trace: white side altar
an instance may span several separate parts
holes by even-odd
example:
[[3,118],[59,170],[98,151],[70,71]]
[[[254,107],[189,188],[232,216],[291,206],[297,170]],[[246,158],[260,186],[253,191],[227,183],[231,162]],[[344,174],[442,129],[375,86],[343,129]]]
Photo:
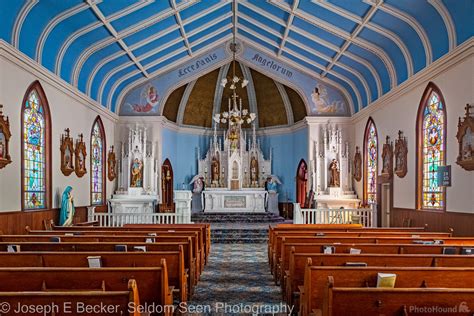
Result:
[[312,185],[315,190],[315,200],[317,204],[317,208],[333,209],[346,208],[358,208],[360,201],[352,189],[352,179],[351,164],[349,156],[349,146],[348,142],[343,142],[342,130],[328,124],[322,128],[321,133],[322,137],[318,140],[313,142],[313,159],[310,165],[310,173],[312,180]]
[[158,192],[159,169],[155,158],[156,152],[156,144],[147,141],[147,132],[146,128],[141,129],[137,126],[129,129],[128,139],[122,144],[118,168],[118,186],[119,188],[109,201],[109,213],[132,214],[150,214],[154,213],[158,202]]

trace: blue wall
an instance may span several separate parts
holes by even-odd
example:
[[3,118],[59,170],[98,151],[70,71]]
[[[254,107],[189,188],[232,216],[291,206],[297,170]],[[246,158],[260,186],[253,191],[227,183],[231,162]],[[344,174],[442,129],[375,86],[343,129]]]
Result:
[[188,184],[197,173],[197,148],[200,147],[202,157],[209,147],[209,136],[196,135],[184,133],[180,133],[167,129],[163,129],[162,136],[163,147],[162,148],[162,160],[164,161],[168,158],[172,164],[174,176],[174,185],[175,189],[182,189],[182,185],[183,183],[189,188]]
[[295,201],[295,191],[296,187],[295,178],[298,165],[301,159],[305,159],[308,163],[308,131],[306,127],[293,133],[260,137],[261,145],[267,159],[271,147],[273,151],[273,163],[272,168],[273,174],[279,177],[283,184],[279,186],[279,201],[284,203],[287,199],[290,201]]
[[[272,169],[273,173],[279,177],[283,184],[279,186],[279,200],[282,202],[288,198],[290,202],[295,200],[295,180],[296,170],[301,159],[305,159],[308,163],[308,131],[306,127],[295,132],[281,135],[262,136],[258,138],[260,142],[265,158],[268,159],[270,154],[270,147],[273,151],[273,162]],[[186,186],[197,173],[197,146],[200,150],[201,157],[202,159],[209,147],[209,136],[180,133],[167,129],[163,129],[162,136],[163,147],[162,148],[162,156],[163,162],[167,157],[171,162],[174,174],[174,185],[175,189],[181,189],[184,182]]]

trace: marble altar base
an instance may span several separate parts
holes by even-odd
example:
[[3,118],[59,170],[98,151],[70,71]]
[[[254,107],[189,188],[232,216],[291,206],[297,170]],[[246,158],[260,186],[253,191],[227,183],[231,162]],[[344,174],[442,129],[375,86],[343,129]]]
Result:
[[263,189],[241,190],[228,190],[208,189],[203,191],[204,199],[204,212],[209,213],[215,212],[222,213],[234,213],[238,212],[259,213],[265,213],[265,201],[267,192]]

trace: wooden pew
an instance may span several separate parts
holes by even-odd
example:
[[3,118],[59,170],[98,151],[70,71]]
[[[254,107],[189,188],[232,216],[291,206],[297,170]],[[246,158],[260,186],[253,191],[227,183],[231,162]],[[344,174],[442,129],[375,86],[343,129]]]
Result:
[[162,314],[172,316],[172,287],[169,287],[166,261],[162,259],[161,267],[149,268],[76,268],[0,268],[0,292],[50,291],[62,291],[64,292],[78,290],[82,291],[86,289],[96,291],[100,290],[113,291],[124,291],[128,290],[128,280],[135,279],[139,294],[141,304],[144,304],[167,307]]
[[[123,245],[127,246],[127,250],[131,252],[138,251],[133,249],[136,247],[146,247],[147,252],[178,251],[182,248],[184,252],[185,268],[189,270],[188,287],[190,292],[192,293],[197,281],[196,263],[192,253],[192,247],[190,247],[188,243],[181,243],[177,242],[173,243],[120,243],[102,242],[104,243],[86,242],[82,243],[68,242],[53,243],[49,242],[15,242],[14,244],[19,246],[21,252],[95,252],[116,252],[115,245]],[[10,243],[0,242],[0,252],[7,252],[8,245],[13,245]]]
[[312,243],[310,242],[331,243],[376,243],[378,244],[382,243],[397,244],[395,243],[406,244],[415,243],[416,241],[433,242],[438,241],[444,244],[473,245],[474,247],[474,238],[452,238],[447,236],[427,237],[416,235],[413,237],[385,236],[371,236],[355,237],[337,236],[317,236],[313,235],[311,236],[275,236],[273,248],[271,251],[272,255],[273,271],[275,271],[275,263],[279,263],[278,259],[282,257],[282,250],[284,246],[284,243],[301,243],[305,242]]
[[187,287],[187,271],[184,266],[184,254],[181,246],[180,251],[154,252],[137,252],[133,253],[129,252],[124,253],[118,252],[103,252],[99,253],[87,252],[34,252],[0,253],[0,267],[46,267],[50,268],[57,267],[89,267],[88,256],[101,256],[102,267],[106,268],[117,267],[158,267],[163,258],[167,263],[169,285],[174,287],[179,293],[179,298],[180,302],[186,302],[188,298]]
[[[102,316],[119,315],[140,316],[140,314],[135,306],[140,306],[138,291],[129,285],[129,291],[61,291],[39,291],[17,292],[0,292],[0,301],[4,304],[10,305],[10,311],[2,314],[6,316],[21,315],[21,313],[15,312],[18,306],[22,306],[20,310],[24,310],[24,315],[70,315],[74,316],[85,315],[97,315]],[[41,311],[40,306],[43,312],[33,312],[26,306],[34,306],[36,311]],[[86,313],[87,308],[94,312],[92,313]],[[134,281],[130,279],[129,284]],[[102,305],[105,308],[101,309]]]
[[292,306],[294,302],[293,297],[298,290],[298,286],[303,285],[304,279],[305,268],[308,258],[312,260],[312,265],[317,266],[344,266],[349,262],[365,263],[369,266],[386,267],[474,267],[474,256],[456,255],[438,255],[416,254],[407,255],[389,254],[360,254],[356,255],[346,254],[330,254],[332,255],[317,253],[296,253],[293,247],[289,257],[289,267],[285,274],[284,282],[282,284],[282,291],[285,301]]
[[[323,299],[328,277],[332,276],[336,287],[342,286],[349,287],[376,287],[377,273],[381,272],[397,274],[395,286],[399,288],[439,287],[450,288],[474,288],[474,268],[468,267],[457,268],[429,267],[332,267],[314,266],[311,259],[308,259],[305,271],[304,285],[300,290],[300,309],[301,315],[306,316],[314,309],[321,309],[323,304]],[[353,299],[352,304],[357,305],[353,302],[359,302]]]
[[[275,264],[272,268],[274,275],[274,277],[277,283],[281,280],[283,276],[282,272],[288,269],[289,263],[288,257],[292,247],[299,248],[301,249],[302,245],[312,245],[309,247],[313,249],[318,248],[314,251],[302,251],[296,249],[297,252],[313,252],[318,253],[323,252],[323,246],[334,246],[336,250],[336,253],[349,253],[351,248],[361,249],[362,253],[387,253],[391,254],[395,253],[404,254],[443,254],[443,247],[452,247],[456,250],[455,254],[461,254],[461,248],[471,248],[471,246],[464,247],[466,246],[463,244],[451,244],[447,245],[443,244],[422,245],[410,243],[403,243],[403,240],[397,239],[392,239],[393,243],[357,243],[365,241],[365,239],[353,239],[354,243],[324,242],[326,239],[314,239],[314,242],[281,242],[281,249],[278,254],[275,255],[274,260]],[[387,247],[382,246],[387,245]]]
[[194,230],[200,232],[200,236],[203,244],[205,252],[203,254],[206,263],[210,251],[211,237],[210,224],[204,223],[197,224],[129,224],[122,227],[85,227],[71,226],[67,227],[51,225],[54,231],[81,231],[86,230],[97,229],[103,231],[148,231],[152,232],[167,231],[174,232]]
[[[348,315],[358,316],[375,315],[393,316],[404,315],[444,315],[467,316],[472,314],[471,308],[474,304],[474,288],[364,288],[335,286],[333,277],[328,277],[327,285],[323,299],[323,304],[322,309],[315,310],[313,315],[331,316]],[[439,312],[423,312],[424,307],[428,310],[437,308]]]
[[[361,229],[363,228],[348,230],[350,229],[338,230],[334,228],[331,230],[305,229],[279,229],[281,230],[273,229],[270,227],[269,232],[268,253],[270,266],[273,266],[273,255],[280,246],[281,240],[279,237],[292,236],[313,236],[324,235],[318,237],[334,237],[338,236],[343,237],[357,237],[392,236],[421,238],[426,237],[433,237],[433,239],[441,239],[451,237],[453,233],[436,233],[420,231],[419,230],[409,231],[405,229],[391,228],[369,228]],[[295,226],[301,226],[300,224]]]
[[[198,244],[197,233],[192,233],[192,236],[171,235],[167,236],[162,235],[156,236],[145,236],[125,235],[127,236],[119,235],[91,235],[55,236],[56,237],[60,237],[61,242],[95,242],[100,243],[104,242],[127,243],[145,243],[149,240],[156,242],[170,243],[173,242],[189,242],[193,249],[194,259],[195,257],[198,276],[203,272],[203,258],[197,253],[200,253]],[[20,242],[49,242],[53,235],[36,235],[32,234],[30,235],[0,235],[0,242],[9,242],[13,243]]]

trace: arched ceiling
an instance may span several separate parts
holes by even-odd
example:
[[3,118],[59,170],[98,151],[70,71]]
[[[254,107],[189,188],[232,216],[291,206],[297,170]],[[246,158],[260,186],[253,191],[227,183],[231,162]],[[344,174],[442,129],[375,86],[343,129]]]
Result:
[[[293,125],[293,123],[300,121],[307,116],[305,104],[301,97],[295,90],[280,83],[267,76],[240,63],[236,62],[236,75],[242,77],[244,74],[249,83],[245,88],[238,87],[236,92],[242,100],[242,108],[257,114],[256,126],[262,128]],[[162,114],[169,120],[183,126],[212,127],[214,123],[212,117],[217,113],[221,113],[228,110],[227,106],[231,93],[231,89],[224,89],[220,84],[222,78],[229,77],[232,73],[232,64],[227,64],[202,76],[186,85],[177,88],[170,93],[163,106]]]
[[[237,0],[237,36],[241,41],[255,46],[278,59],[289,63],[320,79],[335,82],[352,98],[356,111],[366,106],[471,37],[473,33],[473,0]],[[232,32],[232,6],[230,0],[151,0],[143,1],[121,0],[16,0],[12,1],[2,0],[0,4],[0,37],[107,108],[116,111],[118,97],[133,85],[155,77],[230,39]]]

